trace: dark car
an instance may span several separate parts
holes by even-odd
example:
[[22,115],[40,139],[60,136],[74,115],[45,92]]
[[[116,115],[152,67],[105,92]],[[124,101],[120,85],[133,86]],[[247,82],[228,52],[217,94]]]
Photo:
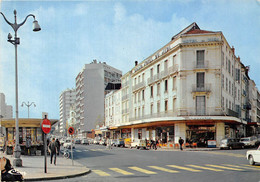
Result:
[[241,140],[234,138],[224,138],[226,139],[222,139],[220,145],[220,149],[239,149],[244,148],[244,146],[245,144],[239,141]]

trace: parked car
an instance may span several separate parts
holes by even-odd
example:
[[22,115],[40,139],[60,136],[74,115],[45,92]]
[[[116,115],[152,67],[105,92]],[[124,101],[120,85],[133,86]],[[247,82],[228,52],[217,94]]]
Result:
[[226,139],[222,139],[220,143],[220,149],[231,149],[240,148],[244,148],[244,145],[246,145],[238,140],[240,139],[230,138],[224,138]]
[[[73,140],[71,139],[66,139],[63,145],[64,148],[66,148],[70,149],[71,148],[71,144],[72,144],[72,148],[75,149],[75,145]],[[72,142],[71,143],[71,141],[72,141]]]
[[251,150],[247,151],[246,156],[247,160],[248,160],[250,165],[255,165],[255,163],[260,163],[260,148],[259,146],[257,150]]
[[89,144],[93,144],[94,143],[94,139],[92,138],[87,138],[89,142]]
[[105,139],[101,139],[99,142],[100,145],[106,145],[106,140]]
[[80,139],[76,139],[75,142],[75,144],[81,144],[81,140]]
[[94,138],[93,144],[99,144],[99,140],[100,141],[98,138]]
[[245,147],[254,147],[256,144],[257,140],[258,139],[254,136],[250,137],[245,137],[240,139],[240,143],[241,142],[245,144]]
[[89,145],[89,140],[85,138],[81,140],[81,144],[85,145]]
[[138,148],[136,149],[142,148],[146,149],[146,144],[145,140],[135,139],[131,144],[130,148]]
[[123,139],[112,139],[111,141],[111,145],[117,147],[125,147],[125,144]]

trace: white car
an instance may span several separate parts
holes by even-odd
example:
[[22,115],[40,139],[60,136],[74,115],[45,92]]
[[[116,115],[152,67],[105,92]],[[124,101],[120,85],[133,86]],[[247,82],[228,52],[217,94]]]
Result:
[[246,156],[247,160],[248,160],[250,165],[254,165],[256,163],[260,163],[260,148],[259,146],[257,150],[251,150],[247,151]]
[[71,143],[71,139],[66,139],[63,145],[65,149],[66,148],[70,149],[71,148],[71,144],[72,144],[72,148],[75,149],[75,145],[73,140]]
[[257,139],[256,137],[243,137],[245,138],[241,138],[240,141],[241,142],[245,144],[245,147],[254,147],[256,145]]
[[136,139],[134,140],[133,141],[131,144],[130,148],[138,148],[136,149],[142,148],[146,149],[146,144],[145,140]]

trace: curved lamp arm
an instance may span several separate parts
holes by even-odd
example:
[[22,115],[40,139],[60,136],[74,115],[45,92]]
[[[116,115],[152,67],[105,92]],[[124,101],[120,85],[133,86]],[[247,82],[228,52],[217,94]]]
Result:
[[[28,18],[28,17],[32,16],[34,19],[35,21],[35,16],[32,14],[28,14],[30,15],[27,15],[23,22],[19,24],[17,24],[15,28],[13,26],[13,28],[16,32],[19,28],[21,26],[25,23]],[[16,27],[16,31],[15,29]]]
[[1,11],[0,13],[8,24],[13,27],[13,24],[8,21],[5,16]]

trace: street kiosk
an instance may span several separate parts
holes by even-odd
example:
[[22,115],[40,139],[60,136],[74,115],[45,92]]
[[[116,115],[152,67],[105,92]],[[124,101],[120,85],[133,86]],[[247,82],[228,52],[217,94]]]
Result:
[[[41,126],[43,119],[27,118],[19,118],[19,142],[21,149],[21,154],[24,155],[44,155],[43,136],[43,134]],[[0,118],[0,125],[5,128],[5,142],[6,140],[5,151],[7,155],[9,155],[13,154],[13,150],[15,145],[15,141],[16,137],[15,132],[15,118],[9,119],[2,118],[1,120]],[[55,124],[58,120],[50,119],[51,125]]]

